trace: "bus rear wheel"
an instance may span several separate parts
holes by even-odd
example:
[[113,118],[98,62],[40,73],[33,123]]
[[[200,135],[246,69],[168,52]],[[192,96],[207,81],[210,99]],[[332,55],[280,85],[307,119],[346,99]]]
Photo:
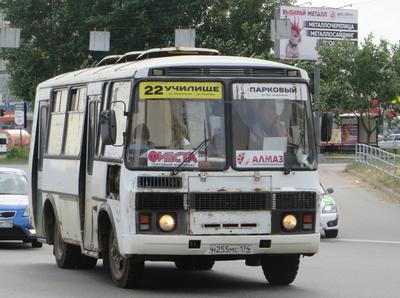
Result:
[[283,255],[281,256],[270,256],[263,258],[262,263],[262,268],[265,276],[268,282],[272,285],[288,285],[292,283],[296,277],[298,271],[300,260],[300,255]]
[[113,281],[118,287],[127,288],[137,288],[140,284],[143,275],[144,269],[144,261],[135,261],[129,258],[126,258],[120,254],[116,238],[112,228],[110,230],[108,239],[107,262],[106,262],[109,269],[110,274]]
[[80,247],[66,243],[62,238],[60,227],[57,221],[54,226],[54,240],[53,253],[55,257],[58,267],[65,269],[69,269],[78,267],[79,262],[80,258]]

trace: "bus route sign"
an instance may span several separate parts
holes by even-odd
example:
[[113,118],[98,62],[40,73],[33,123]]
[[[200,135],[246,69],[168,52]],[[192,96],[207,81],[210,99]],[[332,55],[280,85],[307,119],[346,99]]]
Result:
[[172,82],[150,81],[148,82],[141,82],[139,86],[139,95],[140,99],[214,99],[218,100],[222,99],[222,82]]

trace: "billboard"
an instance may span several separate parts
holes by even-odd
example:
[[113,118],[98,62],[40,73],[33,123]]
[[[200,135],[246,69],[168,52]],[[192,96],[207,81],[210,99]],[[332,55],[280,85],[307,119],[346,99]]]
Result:
[[282,59],[293,59],[318,60],[318,55],[316,49],[315,50],[318,40],[325,40],[332,43],[336,41],[346,39],[357,43],[358,39],[358,11],[350,9],[342,9],[310,7],[280,6],[276,17],[279,19],[289,19],[291,23],[291,33],[290,38],[277,40],[275,42],[275,57]]

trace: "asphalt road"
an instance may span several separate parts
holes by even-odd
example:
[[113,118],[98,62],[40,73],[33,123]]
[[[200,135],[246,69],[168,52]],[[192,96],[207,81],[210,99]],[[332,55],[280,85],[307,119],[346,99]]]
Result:
[[334,240],[321,239],[320,251],[316,256],[302,258],[298,277],[290,287],[274,287],[267,284],[259,267],[246,267],[243,261],[217,262],[211,272],[186,272],[176,270],[172,263],[146,263],[146,270],[142,289],[134,290],[127,290],[116,288],[100,264],[93,270],[62,270],[57,268],[52,253],[52,247],[46,245],[40,249],[34,249],[27,245],[18,243],[0,242],[0,274],[1,288],[0,297],[150,297],[284,297],[399,297],[400,287],[400,229],[398,224],[400,217],[400,204],[372,189],[367,185],[342,172],[344,166],[340,164],[322,164],[320,168],[321,181],[327,186],[335,189],[334,196],[340,208],[340,230],[338,239]]

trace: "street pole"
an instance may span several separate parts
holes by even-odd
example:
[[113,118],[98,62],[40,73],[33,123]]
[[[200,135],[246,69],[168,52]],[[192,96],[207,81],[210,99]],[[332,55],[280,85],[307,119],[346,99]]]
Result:
[[314,71],[314,106],[316,107],[315,114],[314,122],[316,143],[317,149],[317,154],[319,160],[320,158],[320,140],[321,136],[320,129],[320,113],[319,109],[320,97],[320,66],[321,62],[322,61],[318,60],[315,62]]

